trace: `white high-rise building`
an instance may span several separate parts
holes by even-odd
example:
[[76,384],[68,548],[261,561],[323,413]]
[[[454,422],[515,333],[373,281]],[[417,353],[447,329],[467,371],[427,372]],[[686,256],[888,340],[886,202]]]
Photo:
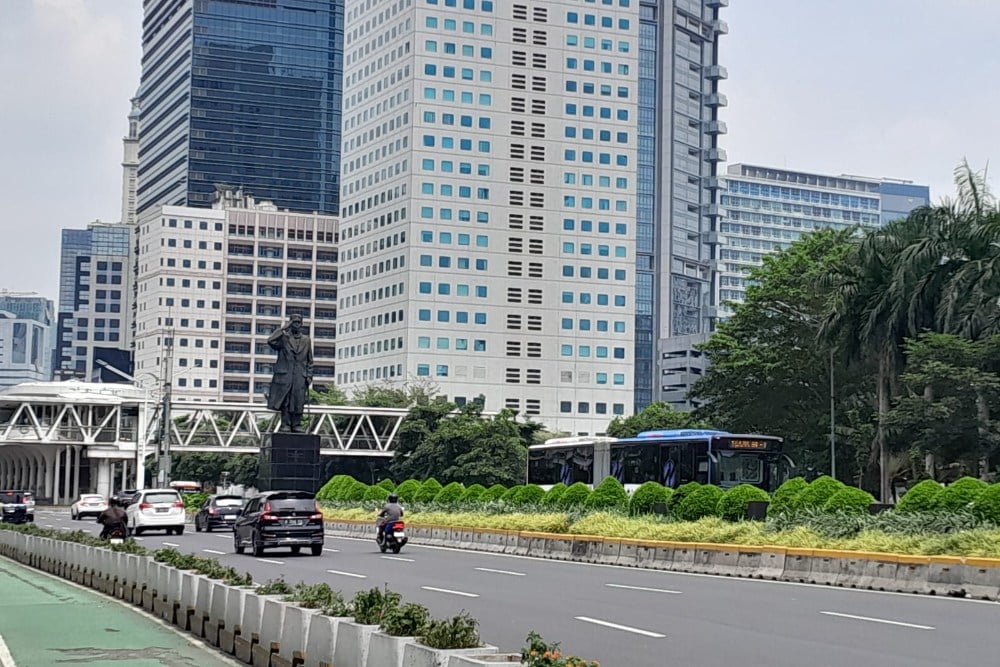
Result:
[[314,341],[314,385],[319,389],[333,382],[337,279],[337,219],[331,216],[280,211],[271,202],[257,202],[239,192],[223,191],[215,209],[163,206],[144,211],[139,217],[138,290],[136,309],[135,377],[145,383],[161,386],[169,381],[173,396],[199,400],[240,402],[263,401],[272,376],[275,355],[265,340],[293,314],[301,314]]
[[635,0],[569,1],[506,3],[485,0],[363,0],[346,6],[342,184],[343,242],[338,321],[338,385],[348,388],[390,380],[428,377],[459,404],[484,394],[488,411],[509,407],[563,432],[602,433],[612,417],[633,410],[639,3]]
[[136,216],[139,157],[139,129],[140,113],[139,98],[134,96],[131,100],[132,107],[128,117],[128,133],[123,139],[123,162],[121,216],[121,223],[135,226]]

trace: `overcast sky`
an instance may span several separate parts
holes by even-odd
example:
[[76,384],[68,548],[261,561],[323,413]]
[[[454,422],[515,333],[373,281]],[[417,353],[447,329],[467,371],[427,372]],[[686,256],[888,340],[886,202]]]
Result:
[[[833,174],[846,173],[907,179],[930,185],[934,200],[951,193],[951,171],[964,156],[979,169],[1000,155],[1000,126],[995,119],[1000,100],[995,74],[1000,71],[1000,52],[995,48],[994,29],[1000,22],[1000,0],[733,0],[723,13],[731,32],[722,38],[721,57],[730,74],[722,86],[730,105],[722,112],[729,129],[723,144],[730,160]],[[3,202],[0,226],[0,288],[39,292],[56,300],[61,228],[81,227],[94,220],[116,221],[120,218],[121,146],[130,99],[138,86],[141,24],[141,0],[0,0],[0,192]]]

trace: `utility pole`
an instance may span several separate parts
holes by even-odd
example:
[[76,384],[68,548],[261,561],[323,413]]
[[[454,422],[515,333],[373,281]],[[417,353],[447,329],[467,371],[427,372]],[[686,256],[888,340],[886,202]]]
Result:
[[163,450],[159,460],[159,475],[161,486],[165,487],[170,481],[171,466],[170,443],[170,432],[171,424],[170,409],[172,389],[172,371],[174,336],[174,328],[171,326],[165,339],[163,396],[161,412],[161,441]]

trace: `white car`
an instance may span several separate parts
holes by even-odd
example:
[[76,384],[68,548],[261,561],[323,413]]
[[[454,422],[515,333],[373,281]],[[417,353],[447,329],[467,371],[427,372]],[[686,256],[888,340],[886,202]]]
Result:
[[109,508],[106,500],[103,496],[96,494],[81,494],[80,498],[72,504],[70,509],[72,520],[79,520],[86,516],[98,516]]
[[183,534],[186,516],[184,503],[179,493],[173,489],[148,489],[139,492],[134,496],[126,509],[127,519],[127,526],[130,534],[138,535],[147,530],[155,530],[164,529],[167,534],[174,533],[178,535]]

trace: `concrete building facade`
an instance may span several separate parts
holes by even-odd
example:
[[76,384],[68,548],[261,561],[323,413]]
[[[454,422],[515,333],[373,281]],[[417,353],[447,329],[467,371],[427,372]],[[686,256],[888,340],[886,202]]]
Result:
[[0,290],[0,391],[22,383],[48,380],[51,375],[51,358],[55,319],[52,301],[35,293],[20,293]]

